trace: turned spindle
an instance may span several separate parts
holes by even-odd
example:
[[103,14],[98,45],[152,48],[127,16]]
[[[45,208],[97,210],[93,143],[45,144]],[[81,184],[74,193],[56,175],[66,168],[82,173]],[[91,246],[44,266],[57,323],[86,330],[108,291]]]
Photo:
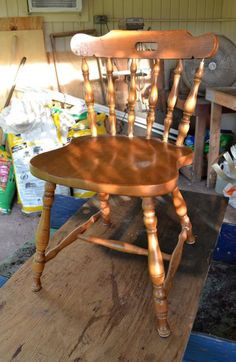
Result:
[[84,79],[85,99],[88,111],[88,117],[91,130],[92,136],[95,137],[97,136],[96,119],[96,113],[94,109],[94,95],[91,83],[89,77],[89,68],[86,60],[83,56],[82,63],[82,71]]
[[137,96],[136,91],[136,76],[137,66],[136,59],[132,59],[130,70],[131,75],[130,76],[130,86],[128,98],[128,104],[129,108],[128,115],[128,135],[131,139],[134,135],[134,131],[135,111],[135,105]]
[[173,119],[173,113],[177,100],[179,87],[179,83],[183,69],[183,67],[182,60],[179,60],[176,67],[174,71],[174,78],[172,87],[168,97],[167,104],[167,113],[164,122],[164,127],[163,142],[168,142],[169,132]]
[[189,216],[187,214],[187,208],[186,203],[178,187],[177,187],[173,190],[172,194],[173,198],[173,203],[177,214],[180,220],[181,225],[182,229],[186,229],[187,233],[187,238],[186,243],[191,244],[195,243],[195,238],[192,231],[192,224],[191,224]]
[[158,89],[157,85],[158,77],[160,70],[160,59],[156,60],[155,61],[152,72],[152,82],[151,89],[149,97],[149,109],[147,117],[147,139],[151,138],[152,131],[152,127],[155,120],[155,114],[158,97]]
[[107,92],[107,101],[109,108],[109,118],[110,132],[112,136],[115,136],[116,134],[116,122],[115,103],[115,92],[113,78],[113,65],[110,57],[107,61],[107,67],[106,65],[107,71],[107,77],[108,81]]
[[192,115],[195,109],[197,101],[197,96],[198,90],[200,85],[204,70],[204,60],[202,60],[195,74],[194,79],[193,85],[187,98],[184,105],[183,116],[179,126],[179,131],[176,143],[177,146],[182,146],[185,139],[188,133],[190,125],[190,118]]

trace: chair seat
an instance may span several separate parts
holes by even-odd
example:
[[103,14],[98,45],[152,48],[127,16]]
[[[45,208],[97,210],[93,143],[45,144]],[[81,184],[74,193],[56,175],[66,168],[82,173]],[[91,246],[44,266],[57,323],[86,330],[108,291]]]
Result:
[[67,186],[112,194],[116,194],[132,196],[154,196],[164,194],[172,191],[176,186],[178,179],[178,169],[183,166],[192,164],[193,152],[187,147],[164,143],[155,138],[149,139],[138,137],[131,138],[118,135],[120,136],[103,136],[95,137],[87,136],[73,139],[70,144],[64,147],[35,156],[31,161],[30,165],[30,169],[33,175],[43,180]]

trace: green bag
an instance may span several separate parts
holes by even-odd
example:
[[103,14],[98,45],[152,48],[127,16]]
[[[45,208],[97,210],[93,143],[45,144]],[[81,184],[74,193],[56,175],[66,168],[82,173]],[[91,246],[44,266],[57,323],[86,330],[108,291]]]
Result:
[[11,162],[7,183],[5,190],[0,187],[0,212],[4,214],[7,214],[11,212],[11,208],[12,204],[16,189],[16,184],[15,180],[13,164]]

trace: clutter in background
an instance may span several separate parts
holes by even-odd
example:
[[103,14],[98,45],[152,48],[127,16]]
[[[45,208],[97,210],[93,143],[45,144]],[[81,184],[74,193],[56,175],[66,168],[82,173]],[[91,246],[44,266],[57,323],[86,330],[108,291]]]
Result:
[[[52,107],[52,113],[55,126],[56,124],[58,138],[63,144],[70,143],[71,139],[87,135],[91,135],[91,131],[89,127],[88,115],[87,110],[83,101],[82,100],[80,106],[76,105],[69,109],[69,110],[56,107]],[[97,115],[97,131],[98,135],[106,134],[106,130],[105,126],[106,114],[102,113]],[[95,195],[95,192],[90,191],[76,188],[73,188],[73,196],[76,198],[89,198]]]
[[[68,143],[73,138],[91,134],[89,126],[87,109],[84,101],[79,100],[75,106],[63,109],[54,103],[48,91],[39,91],[31,89],[24,93],[21,99],[12,99],[11,105],[2,110],[0,114],[0,124],[7,136],[8,147],[12,157],[18,195],[18,200],[22,206],[22,211],[26,213],[41,211],[42,207],[42,200],[45,182],[35,177],[30,173],[29,166],[30,159],[38,154],[61,147]],[[106,134],[106,129],[104,123],[106,118],[105,114],[99,114],[97,117],[97,126],[98,134]],[[96,193],[85,190],[73,189],[73,196],[77,198],[86,198],[91,197]],[[70,196],[70,188],[58,185],[55,193],[64,196]]]
[[[38,154],[60,147],[62,145],[55,139],[51,139],[47,138],[34,141],[24,141],[21,137],[10,134],[8,136],[8,146],[10,150],[12,157],[13,162],[16,181],[18,196],[18,200],[22,207],[22,211],[26,213],[36,212],[41,211],[42,207],[42,198],[44,191],[44,181],[37,178],[32,175],[29,168],[30,159]],[[69,195],[70,192],[68,187],[57,185],[56,192],[57,193],[65,195]]]
[[[220,153],[226,152],[229,148],[233,141],[233,138],[234,136],[232,132],[227,130],[221,130],[220,139]],[[189,147],[193,150],[194,150],[195,135],[188,135],[185,140],[185,145]],[[207,130],[205,135],[204,152],[205,154],[209,153],[209,146],[210,132],[211,131]]]
[[3,146],[1,146],[0,149],[0,212],[5,214],[10,213],[13,199],[15,194],[16,188],[15,180],[12,162],[10,155],[5,150]]
[[223,153],[223,161],[219,163],[221,164],[216,163],[212,165],[213,168],[217,174],[216,189],[215,187],[216,192],[225,194],[224,195],[224,196],[229,197],[229,203],[232,207],[236,208],[236,145],[232,146],[231,145],[230,152]]
[[52,102],[47,92],[38,92],[33,90],[24,93],[22,99],[13,98],[10,105],[2,110],[0,114],[0,126],[4,132],[16,135],[20,135],[26,141],[33,141],[47,138],[56,140],[56,129],[51,119],[51,112],[48,106]]

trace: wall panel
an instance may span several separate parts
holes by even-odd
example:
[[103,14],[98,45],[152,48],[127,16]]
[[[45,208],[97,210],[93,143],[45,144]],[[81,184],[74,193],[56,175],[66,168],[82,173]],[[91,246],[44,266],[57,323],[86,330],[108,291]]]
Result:
[[[185,28],[194,34],[199,34],[207,31],[211,31],[224,34],[236,42],[236,1],[232,0],[119,0],[83,0],[83,10],[81,14],[76,13],[70,14],[66,13],[62,14],[43,14],[45,22],[46,44],[48,50],[50,50],[50,43],[47,36],[53,31],[78,30],[95,27],[98,32],[107,33],[107,26],[93,25],[93,15],[107,15],[109,19],[108,25],[110,29],[118,28],[119,21],[127,17],[137,16],[145,18],[145,28],[151,27],[153,29],[166,29]],[[28,15],[27,4],[27,0],[0,0],[0,16],[23,16]],[[68,42],[60,42],[59,49],[68,48]]]

